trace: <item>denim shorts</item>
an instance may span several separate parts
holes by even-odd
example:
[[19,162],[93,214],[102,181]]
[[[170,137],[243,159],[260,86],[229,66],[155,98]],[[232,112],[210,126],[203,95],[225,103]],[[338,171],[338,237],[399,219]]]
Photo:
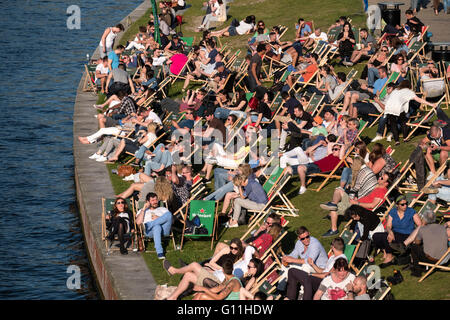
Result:
[[238,35],[237,30],[236,32],[236,27],[232,26],[231,25],[228,29],[228,31],[230,36],[234,36]]

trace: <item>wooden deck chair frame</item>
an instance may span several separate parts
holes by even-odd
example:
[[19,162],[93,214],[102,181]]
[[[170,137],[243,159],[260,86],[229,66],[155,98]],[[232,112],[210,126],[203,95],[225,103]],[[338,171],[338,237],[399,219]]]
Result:
[[450,271],[450,267],[448,267],[440,264],[448,257],[446,256],[450,255],[450,247],[448,247],[446,253],[444,253],[440,259],[434,264],[422,262],[419,262],[419,265],[425,266],[431,268],[417,281],[420,282],[421,282],[433,272],[436,268],[442,270],[446,271]]
[[[422,57],[426,56],[425,55],[424,49],[427,43],[425,42],[424,42],[417,41],[413,43],[409,49],[412,51],[411,49],[414,49],[413,52],[412,56],[408,59],[408,64],[411,64],[418,55],[420,61],[422,62],[423,61]],[[415,45],[416,44],[420,45],[421,46],[417,48],[413,48]],[[422,51],[422,55],[420,54]]]
[[354,146],[351,146],[347,151],[344,156],[335,167],[333,170],[327,173],[318,173],[310,174],[309,176],[309,180],[307,181],[307,185],[311,183],[312,182],[312,178],[319,177],[325,178],[323,182],[319,185],[319,187],[315,189],[311,188],[309,189],[318,192],[323,188],[328,181],[332,178],[340,179],[340,176],[335,174],[335,173],[341,166],[341,165],[345,163],[346,159],[351,153],[353,150]]
[[[148,241],[153,238],[151,238],[146,236],[145,233],[145,227],[143,223],[139,225],[138,225],[136,230],[139,230],[138,236],[139,236],[144,246],[144,252],[155,252],[152,250],[147,250],[147,245]],[[142,209],[141,205],[144,202],[134,200],[133,203],[134,209],[134,213],[135,211],[137,216],[137,212]],[[176,243],[174,235],[173,230],[171,229],[169,237],[171,238],[174,250],[177,250]],[[167,202],[163,201],[164,205],[167,209]]]
[[[149,149],[151,147],[155,147],[158,142],[159,144],[160,140],[169,132],[163,132],[162,134],[157,137],[147,149]],[[126,165],[130,164],[132,161],[136,159],[136,157],[134,153],[128,152],[127,151],[125,152],[127,155],[131,155],[131,158],[124,164]]]
[[[278,269],[274,268],[272,268],[268,274],[266,274],[265,278],[258,283],[254,285],[253,289],[251,291],[252,295],[259,291],[263,291],[267,294],[269,295],[270,294],[276,290],[276,285],[283,277],[284,276],[279,274]],[[277,272],[279,276],[272,282],[268,282],[270,281],[266,280],[269,276],[273,274],[275,272]],[[262,289],[260,288],[264,286],[271,286],[266,289],[260,290]]]
[[[295,93],[297,93],[304,89],[309,85],[314,85],[313,81],[319,73],[319,69],[318,68],[307,82],[300,81],[300,79],[302,76],[300,75],[293,84],[291,88],[289,89],[288,93],[290,93],[292,89]],[[296,89],[294,88],[298,85],[300,85],[300,88]]]
[[325,98],[325,95],[321,95],[313,94],[310,99],[307,106],[306,105],[305,111],[309,112],[312,116],[318,115],[320,114],[319,110],[321,111],[323,108],[321,106]]
[[423,125],[424,122],[431,119],[435,110],[435,109],[440,106],[445,98],[445,94],[437,103],[437,104],[436,108],[435,108],[430,109],[425,115],[420,117],[415,123],[408,122],[405,124],[411,127],[413,127],[412,128],[405,139],[407,140],[411,138],[414,133],[419,127],[422,128],[428,129],[431,127]]
[[[211,243],[210,250],[214,249],[213,248],[214,240],[218,240],[217,235],[218,237],[218,201],[214,201],[215,203],[214,209],[213,228],[211,235]],[[184,238],[186,237],[185,231],[186,227],[186,220],[189,216],[189,211],[188,213],[189,206],[186,205],[184,218],[183,221],[183,228],[180,247],[180,251],[182,251],[183,246],[184,242]],[[187,201],[187,204],[190,204],[191,201]]]
[[93,74],[92,75],[92,71],[89,70],[89,67],[91,67],[94,65],[85,65],[85,78],[83,84],[82,91],[87,92],[92,92],[97,93],[97,86],[92,79],[93,75],[94,77],[95,80],[95,69]]
[[342,88],[338,96],[330,103],[322,105],[322,107],[319,111],[318,113],[320,114],[324,107],[327,106],[338,106],[339,101],[343,100],[344,96],[344,94],[357,74],[359,72],[355,69],[351,69],[347,75],[346,78],[345,86]]

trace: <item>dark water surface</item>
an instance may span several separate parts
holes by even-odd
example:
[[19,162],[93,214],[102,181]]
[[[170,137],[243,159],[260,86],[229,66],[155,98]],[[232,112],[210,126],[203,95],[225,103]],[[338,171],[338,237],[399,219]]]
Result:
[[[138,6],[143,0],[74,0],[64,1],[19,0],[15,1],[0,1],[0,11],[2,15],[0,22],[0,121],[0,184],[2,199],[0,210],[0,299],[99,299],[92,276],[89,270],[76,203],[72,146],[73,110],[77,87],[81,77],[87,53],[91,55],[97,45],[105,27],[116,24]],[[70,5],[78,5],[81,9],[81,30],[67,30],[66,20],[70,16],[65,12]],[[68,290],[66,282],[70,274],[66,271],[70,265],[77,265],[81,271],[81,288],[77,290]]]

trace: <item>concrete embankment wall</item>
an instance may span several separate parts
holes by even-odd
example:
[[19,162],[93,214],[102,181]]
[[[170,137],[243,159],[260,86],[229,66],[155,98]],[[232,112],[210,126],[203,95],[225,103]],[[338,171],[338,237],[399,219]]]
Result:
[[[109,300],[119,299],[124,300],[136,300],[153,299],[156,284],[141,254],[129,251],[128,255],[122,256],[118,251],[108,254],[107,250],[101,236],[101,216],[102,208],[101,197],[114,198],[114,193],[106,165],[87,158],[97,150],[98,144],[84,145],[78,141],[78,136],[87,136],[98,130],[96,111],[92,106],[97,100],[97,96],[91,92],[83,92],[82,88],[86,75],[84,73],[78,87],[74,110],[73,123],[73,131],[74,139],[73,144],[76,190],[86,247],[91,264],[92,272],[96,276],[98,287],[103,298]],[[146,0],[121,22],[127,29],[127,22],[134,22],[140,17],[151,7],[150,0]],[[99,56],[99,47],[91,57],[95,58]],[[120,37],[123,33],[116,39],[116,45]],[[100,36],[103,30],[99,31]]]

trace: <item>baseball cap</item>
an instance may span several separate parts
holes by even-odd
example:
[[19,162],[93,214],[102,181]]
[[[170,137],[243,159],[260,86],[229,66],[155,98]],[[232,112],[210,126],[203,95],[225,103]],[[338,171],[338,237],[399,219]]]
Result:
[[322,125],[323,120],[320,116],[315,116],[313,120],[320,125],[321,123]]

